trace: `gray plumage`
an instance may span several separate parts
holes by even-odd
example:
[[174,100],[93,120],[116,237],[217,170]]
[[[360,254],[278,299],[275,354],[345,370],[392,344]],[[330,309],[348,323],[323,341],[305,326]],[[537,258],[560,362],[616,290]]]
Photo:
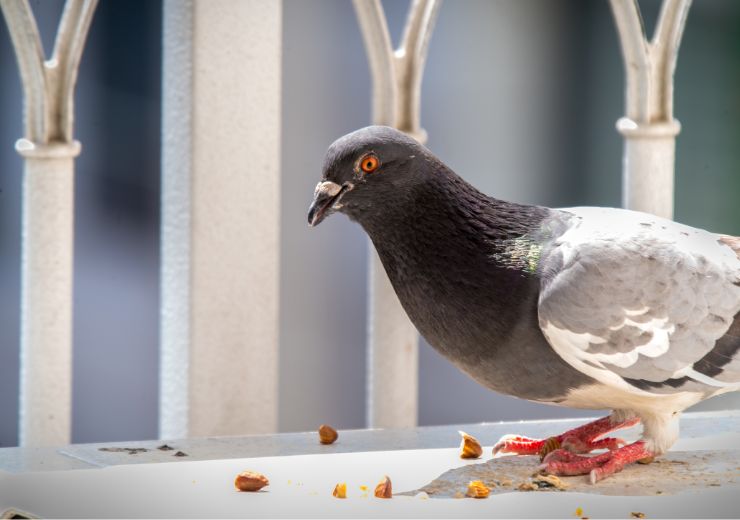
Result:
[[[675,439],[670,417],[706,397],[740,388],[740,239],[710,233],[646,214],[611,208],[552,209],[497,200],[476,190],[414,140],[388,127],[368,127],[339,139],[330,147],[308,219],[313,226],[336,210],[359,222],[372,239],[400,301],[414,324],[431,345],[470,376],[491,389],[521,398],[570,406],[624,410],[642,417],[651,447],[662,453]],[[378,161],[375,169],[365,173],[365,160],[372,156]]]
[[[670,221],[632,211],[598,208],[576,208],[566,211],[574,216],[565,234],[554,240],[545,262],[558,262],[559,269],[552,278],[543,283],[539,307],[540,325],[555,349],[572,364],[601,381],[663,394],[691,391],[708,397],[740,383],[738,367],[740,340],[730,329],[740,310],[740,262],[736,251],[720,236]],[[723,337],[736,351],[717,359],[711,355]],[[711,376],[706,370],[711,367],[715,369]]]

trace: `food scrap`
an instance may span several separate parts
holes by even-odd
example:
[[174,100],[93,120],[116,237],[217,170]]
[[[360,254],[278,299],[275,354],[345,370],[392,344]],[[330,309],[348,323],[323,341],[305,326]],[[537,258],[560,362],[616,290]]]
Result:
[[347,494],[346,493],[347,487],[346,483],[342,482],[344,483],[338,483],[335,487],[332,494],[335,498],[345,499],[347,498]]
[[269,484],[269,480],[263,475],[259,473],[251,471],[245,471],[238,474],[234,482],[235,486],[239,491],[250,492],[258,491]]
[[520,491],[535,491],[539,489],[539,486],[531,481],[526,481],[520,483],[517,488]]
[[186,453],[182,451],[178,451],[172,456],[179,457],[183,457],[188,456],[187,453]]
[[575,511],[574,515],[578,517],[582,517],[583,515],[583,510],[581,507],[577,507]]
[[546,487],[553,487],[559,490],[566,490],[569,486],[555,475],[538,475],[532,479],[532,482],[541,488]]
[[392,486],[391,481],[388,476],[384,476],[384,479],[376,487],[374,491],[375,498],[380,498],[387,499],[392,498]]
[[631,518],[637,518],[641,519],[646,518],[646,515],[644,513],[640,512],[631,512],[630,514]]
[[468,485],[467,492],[467,496],[479,499],[488,497],[490,490],[481,480],[477,480],[475,481],[471,481]]
[[169,451],[174,450],[174,448],[166,444],[164,444],[157,447],[157,450],[164,451]]
[[460,457],[464,459],[477,459],[482,455],[483,451],[479,441],[474,437],[460,430],[459,433],[462,437],[460,448],[461,452]]
[[320,443],[328,445],[333,443],[338,439],[338,434],[336,430],[330,426],[323,423],[318,429]]

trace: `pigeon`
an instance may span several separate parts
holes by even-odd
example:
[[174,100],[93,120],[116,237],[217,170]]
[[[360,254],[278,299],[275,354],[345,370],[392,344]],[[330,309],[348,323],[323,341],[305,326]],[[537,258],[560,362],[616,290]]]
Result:
[[[540,471],[560,475],[587,475],[592,484],[635,462],[646,463],[666,452],[677,441],[679,414],[688,407],[716,395],[740,389],[740,238],[697,229],[649,214],[617,208],[583,207],[556,209],[499,200],[477,190],[414,139],[390,127],[370,126],[341,137],[329,147],[307,216],[311,227],[338,211],[360,224],[370,238],[406,314],[431,346],[469,376],[491,390],[527,400],[568,407],[612,410],[608,416],[544,440],[515,435],[505,436],[494,446],[494,452],[541,456]],[[642,436],[632,444],[606,434],[641,422]]]

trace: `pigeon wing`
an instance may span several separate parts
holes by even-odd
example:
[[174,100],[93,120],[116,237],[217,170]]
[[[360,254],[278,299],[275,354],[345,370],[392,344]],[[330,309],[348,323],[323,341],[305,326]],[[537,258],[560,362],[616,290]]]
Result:
[[740,388],[740,239],[724,237],[641,213],[609,208],[573,208],[560,211],[567,229],[544,248],[541,263],[543,276],[539,305],[540,327],[554,350],[572,366],[605,384],[639,393],[668,394],[683,391],[699,392],[709,395]]

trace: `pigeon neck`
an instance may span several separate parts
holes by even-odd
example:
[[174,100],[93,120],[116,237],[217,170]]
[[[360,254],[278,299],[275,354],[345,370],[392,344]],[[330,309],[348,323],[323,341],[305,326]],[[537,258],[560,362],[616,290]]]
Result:
[[[536,304],[539,291],[537,268],[540,244],[536,240],[540,227],[549,214],[546,208],[514,204],[488,197],[451,173],[424,185],[405,195],[406,202],[363,225],[371,238],[397,295],[411,321],[432,346],[460,367],[490,387],[505,390],[509,387],[506,364],[497,365],[497,360],[506,354],[507,348],[518,349],[520,343],[532,342],[526,332],[538,330]],[[481,366],[481,359],[491,360],[491,365]]]
[[509,202],[485,195],[453,172],[446,169],[430,174],[427,179],[396,198],[395,203],[388,204],[369,218],[361,219],[361,223],[378,248],[405,249],[419,247],[461,247],[463,251],[472,247],[488,257],[499,243],[504,247],[506,242],[522,237],[538,227],[547,212],[546,208]]

